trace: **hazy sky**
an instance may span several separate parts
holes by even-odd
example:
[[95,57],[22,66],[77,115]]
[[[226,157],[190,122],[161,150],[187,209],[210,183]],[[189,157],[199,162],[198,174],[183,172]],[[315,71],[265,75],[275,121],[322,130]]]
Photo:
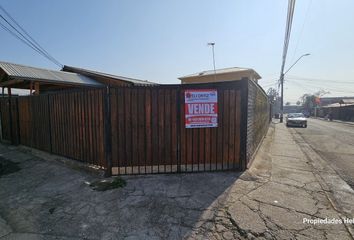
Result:
[[[236,66],[254,68],[262,77],[260,84],[267,90],[279,77],[283,44],[287,6],[287,0],[231,0],[227,1],[189,0],[163,1],[151,0],[147,1],[129,0],[124,1],[114,0],[97,1],[93,0],[63,0],[59,1],[27,0],[0,0],[1,5],[49,52],[63,64],[92,69],[119,75],[155,81],[161,83],[179,83],[178,77],[212,68],[211,48],[207,46],[207,42],[215,41],[216,64],[217,68],[231,67]],[[296,102],[301,95],[323,89],[332,92],[327,96],[354,96],[354,0],[297,0],[286,69],[300,56],[305,53],[312,54],[302,59],[288,74],[285,87],[285,101]],[[0,60],[53,69],[59,68],[44,58],[0,28],[1,53]]]

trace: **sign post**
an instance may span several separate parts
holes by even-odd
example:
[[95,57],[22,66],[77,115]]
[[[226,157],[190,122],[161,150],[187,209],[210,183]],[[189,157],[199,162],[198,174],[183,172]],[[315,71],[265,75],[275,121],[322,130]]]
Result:
[[185,128],[201,128],[218,127],[218,114],[217,93],[217,89],[190,89],[185,91]]

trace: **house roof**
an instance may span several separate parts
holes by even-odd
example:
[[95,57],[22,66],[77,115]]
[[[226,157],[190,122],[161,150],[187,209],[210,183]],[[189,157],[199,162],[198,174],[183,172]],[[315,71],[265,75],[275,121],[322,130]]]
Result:
[[12,63],[4,62],[0,62],[0,67],[8,76],[10,80],[27,80],[32,81],[45,82],[55,84],[66,84],[75,85],[90,86],[95,87],[104,86],[102,84],[86,76],[81,75],[76,73],[72,73],[45,69],[27,66]]
[[332,104],[327,105],[322,107],[325,108],[334,108],[341,107],[354,106],[354,103],[346,103],[348,104],[344,103],[342,104],[340,103],[334,103]]
[[213,75],[218,75],[235,73],[246,72],[253,74],[254,74],[255,79],[260,79],[261,77],[256,71],[250,68],[232,67],[230,68],[216,69],[215,71],[213,70],[209,70],[196,73],[184,76],[179,78],[180,79],[182,80],[183,79],[199,77]]
[[134,85],[157,85],[157,83],[145,80],[141,80],[132,78],[115,75],[100,72],[86,69],[82,68],[80,68],[64,65],[62,71],[69,72],[73,72],[82,74],[87,76],[94,77],[102,77],[110,79],[122,81],[130,83]]
[[338,102],[341,104],[354,104],[354,99],[342,99]]

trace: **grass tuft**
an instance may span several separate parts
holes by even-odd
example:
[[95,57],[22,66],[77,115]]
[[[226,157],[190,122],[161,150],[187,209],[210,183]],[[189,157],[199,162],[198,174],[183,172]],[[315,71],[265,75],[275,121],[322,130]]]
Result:
[[126,181],[123,179],[119,177],[116,177],[111,180],[104,180],[96,181],[90,184],[90,186],[93,190],[100,191],[112,190],[113,189],[122,188],[126,186]]

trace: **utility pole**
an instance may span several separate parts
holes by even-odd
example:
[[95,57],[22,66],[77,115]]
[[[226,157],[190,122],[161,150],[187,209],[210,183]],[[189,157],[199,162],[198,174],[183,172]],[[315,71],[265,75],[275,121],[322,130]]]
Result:
[[284,99],[283,95],[284,97],[284,74],[282,70],[280,78],[281,90],[281,96],[280,111],[281,112],[280,121],[282,124],[283,120],[283,112],[284,114],[283,108],[284,110],[283,105],[284,105],[283,103]]
[[206,45],[213,47],[212,48],[213,61],[214,75],[214,81],[216,81],[216,74],[215,59],[215,54],[214,50],[215,42],[211,42]]
[[293,67],[298,63],[300,59],[306,56],[309,56],[310,54],[311,53],[307,53],[300,56],[284,73],[284,69],[282,68],[280,77],[281,91],[281,104],[280,108],[281,112],[280,122],[283,122],[283,105],[284,97],[283,99],[284,85],[284,78],[285,74],[289,72],[291,69]]
[[281,111],[280,122],[283,122],[283,93],[284,75],[285,75],[284,71],[286,60],[289,43],[291,32],[292,22],[295,8],[295,4],[296,0],[288,0],[288,8],[286,25],[284,43],[283,49],[282,60],[280,75],[280,79],[279,79],[281,87],[281,104],[280,109]]

